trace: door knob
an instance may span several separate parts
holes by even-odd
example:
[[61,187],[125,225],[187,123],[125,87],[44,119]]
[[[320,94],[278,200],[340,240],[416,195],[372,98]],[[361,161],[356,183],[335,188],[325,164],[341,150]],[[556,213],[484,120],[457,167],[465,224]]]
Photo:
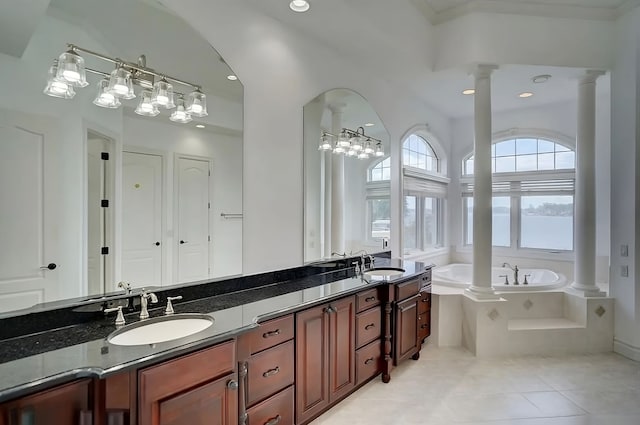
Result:
[[155,242],[155,246],[160,246],[160,242]]
[[180,244],[184,244],[188,242],[187,241],[181,240],[180,239]]
[[40,269],[44,269],[53,270],[57,268],[57,265],[54,263],[49,263],[49,264],[45,266],[41,266]]

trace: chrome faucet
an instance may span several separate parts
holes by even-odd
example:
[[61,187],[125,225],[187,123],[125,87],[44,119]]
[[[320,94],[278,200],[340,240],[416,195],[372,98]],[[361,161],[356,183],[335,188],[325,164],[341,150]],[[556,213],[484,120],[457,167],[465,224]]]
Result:
[[154,304],[158,302],[157,296],[151,292],[147,292],[143,287],[141,297],[141,309],[140,318],[141,320],[149,318],[149,314],[147,308],[148,302]]
[[342,254],[336,252],[332,252],[330,257],[337,256],[345,258],[347,257],[347,254],[346,253],[342,253]]
[[174,314],[174,309],[171,301],[182,300],[183,297],[180,294],[179,296],[171,297],[167,297],[167,305],[165,311],[165,315],[169,315]]
[[519,285],[519,280],[518,276],[519,270],[517,265],[516,264],[513,268],[510,264],[506,262],[504,263],[503,263],[502,267],[507,267],[511,269],[514,273],[514,285]]

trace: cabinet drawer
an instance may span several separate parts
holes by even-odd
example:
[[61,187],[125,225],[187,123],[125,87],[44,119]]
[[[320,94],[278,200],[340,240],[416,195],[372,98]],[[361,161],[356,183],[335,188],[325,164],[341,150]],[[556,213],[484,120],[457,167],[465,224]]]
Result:
[[419,340],[421,341],[430,335],[430,313],[429,311],[419,314],[418,319],[418,332]]
[[429,269],[424,271],[420,278],[422,283],[421,287],[422,286],[425,286],[431,284],[432,274],[432,270],[430,267]]
[[359,314],[356,317],[356,347],[360,347],[376,339],[379,339],[381,334],[381,319],[382,313],[380,308],[375,308]]
[[396,301],[401,301],[417,294],[418,294],[419,290],[421,286],[420,280],[412,280],[407,282],[401,283],[396,285]]
[[427,292],[421,292],[421,297],[419,301],[418,310],[419,313],[424,313],[430,310],[431,306],[431,294]]
[[256,402],[261,400],[289,385],[294,382],[294,342],[290,341],[261,352],[250,357],[247,363],[248,370],[247,379],[247,405],[250,406]]
[[358,385],[370,378],[378,374],[382,369],[382,341],[375,341],[356,351],[356,376]]
[[250,353],[253,354],[276,345],[293,338],[294,334],[294,322],[293,315],[286,316],[261,323],[258,328],[250,332],[247,338],[250,349]]
[[373,289],[362,292],[356,295],[356,312],[359,313],[370,308],[375,306],[380,305],[380,299],[377,288],[373,288]]
[[248,409],[247,425],[294,425],[293,415],[295,406],[294,403],[294,387],[291,386],[284,390],[264,401]]

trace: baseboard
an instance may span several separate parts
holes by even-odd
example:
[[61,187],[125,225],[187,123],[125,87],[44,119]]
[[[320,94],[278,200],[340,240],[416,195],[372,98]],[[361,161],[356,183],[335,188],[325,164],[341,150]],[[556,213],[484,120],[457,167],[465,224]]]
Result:
[[640,347],[636,347],[621,341],[614,339],[614,344],[613,351],[635,361],[640,361]]

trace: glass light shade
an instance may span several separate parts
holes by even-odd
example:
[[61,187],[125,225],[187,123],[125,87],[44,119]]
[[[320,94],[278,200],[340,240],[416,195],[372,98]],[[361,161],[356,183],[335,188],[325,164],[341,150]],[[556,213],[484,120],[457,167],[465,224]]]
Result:
[[306,12],[310,7],[309,2],[306,0],[292,0],[289,5],[290,9],[296,12]]
[[336,146],[333,151],[333,153],[337,154],[341,154],[345,153],[345,149],[344,148],[340,146]]
[[109,83],[107,79],[102,79],[97,85],[97,94],[95,99],[93,100],[93,104],[101,107],[113,109],[118,108],[121,104],[120,100],[114,95],[108,91],[108,87]]
[[376,147],[375,155],[376,157],[380,157],[384,156],[384,151],[380,143],[378,143]]
[[363,148],[361,139],[359,136],[355,136],[350,139],[350,143],[351,149],[353,149],[355,151],[359,151]]
[[121,66],[112,71],[109,78],[109,83],[107,91],[117,97],[127,100],[132,99],[136,97],[134,91],[130,72]]
[[362,160],[370,158],[369,157],[369,155],[363,151],[358,154],[358,159],[362,159]]
[[364,150],[364,154],[365,153],[369,155],[374,154],[375,150],[372,148],[370,139],[368,139],[365,144]]
[[156,106],[161,106],[167,109],[171,109],[175,107],[173,87],[172,84],[168,83],[164,77],[155,83],[154,83],[151,100]]
[[357,156],[357,151],[356,151],[352,149],[351,149],[345,154],[350,157]]
[[181,123],[189,123],[192,119],[190,114],[186,112],[183,99],[178,99],[177,109],[171,114],[170,119],[171,121]]
[[75,92],[72,85],[63,80],[61,80],[56,77],[57,71],[57,61],[55,61],[53,65],[49,68],[48,75],[47,85],[43,91],[43,93],[49,96],[54,97],[66,99],[71,99],[75,96]]
[[152,97],[151,90],[143,90],[140,95],[140,99],[139,103],[134,112],[139,115],[152,117],[157,116],[160,112],[157,107],[157,106],[152,103],[151,98]]
[[347,134],[345,133],[347,132],[341,132],[338,138],[338,143],[337,141],[338,146],[344,148],[348,148],[350,145],[349,139]]
[[58,59],[58,65],[56,73],[56,76],[59,80],[64,81],[76,87],[85,87],[89,84],[86,80],[86,74],[85,70],[84,59],[72,50],[68,50],[68,51],[60,55]]
[[195,90],[189,94],[187,99],[186,106],[186,112],[193,116],[199,117],[203,117],[208,115],[207,110],[206,99],[206,95],[199,90]]
[[332,144],[329,136],[325,134],[323,134],[321,138],[320,143],[319,150],[322,150],[327,151],[333,149]]

